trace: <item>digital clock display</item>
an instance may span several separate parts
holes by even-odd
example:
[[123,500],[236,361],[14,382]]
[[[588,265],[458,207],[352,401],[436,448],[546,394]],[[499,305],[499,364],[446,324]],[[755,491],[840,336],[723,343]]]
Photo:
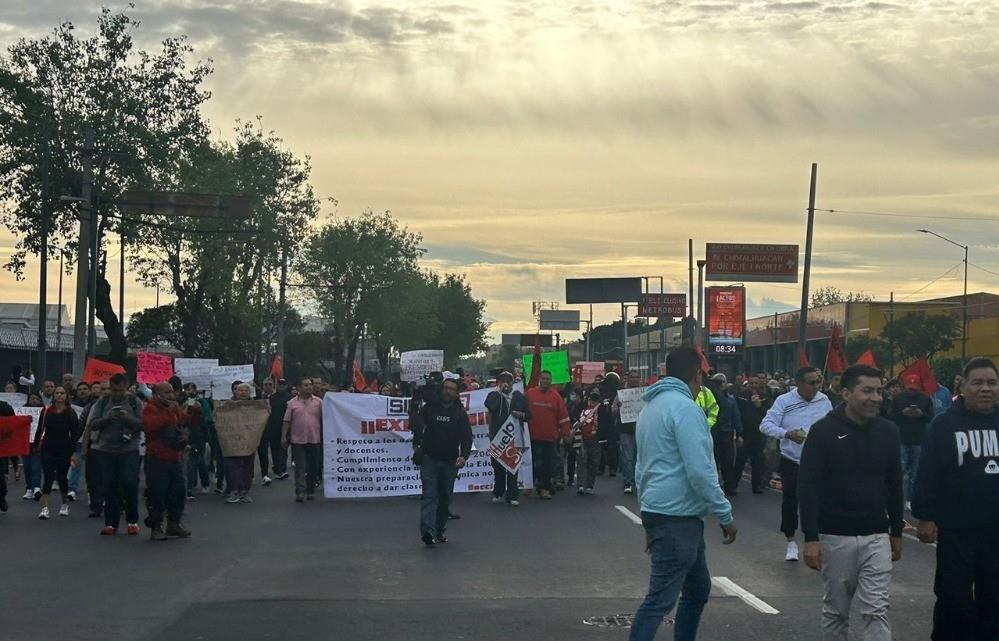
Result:
[[738,346],[734,345],[714,345],[713,350],[715,354],[735,354],[739,352]]

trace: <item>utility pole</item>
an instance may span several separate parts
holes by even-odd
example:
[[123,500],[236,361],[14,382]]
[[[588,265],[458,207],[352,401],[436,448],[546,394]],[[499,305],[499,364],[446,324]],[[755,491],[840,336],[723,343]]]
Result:
[[81,215],[79,239],[77,251],[76,298],[74,317],[73,373],[78,377],[82,377],[85,365],[87,332],[87,295],[89,276],[89,246],[93,214],[92,199],[94,142],[94,131],[88,127],[85,134],[82,162],[83,168],[83,178],[81,194]]
[[60,253],[58,290],[57,318],[56,329],[57,346],[60,356],[60,372],[66,372],[65,354],[62,348],[62,313],[63,293],[64,255],[61,250]]
[[622,360],[623,366],[623,371],[626,372],[628,368],[628,360],[627,355],[628,343],[627,320],[627,313],[625,303],[621,303],[622,322],[623,352],[623,356]]
[[37,344],[39,359],[36,375],[39,382],[44,381],[47,377],[47,281],[48,243],[50,215],[49,173],[50,165],[50,148],[48,127],[43,127],[43,151],[41,169],[40,231],[41,236],[40,259],[40,283]]
[[698,276],[698,289],[697,293],[698,309],[698,324],[697,343],[703,350],[706,342],[705,338],[707,329],[705,324],[704,315],[704,267],[706,264],[706,260],[697,260]]
[[125,243],[124,220],[124,216],[122,216],[122,226],[120,234],[120,251],[119,274],[119,318],[123,331],[125,325],[124,308],[125,286]]
[[798,354],[806,353],[806,337],[809,296],[809,284],[812,252],[817,173],[817,163],[812,163],[806,233],[806,241],[802,287],[801,306],[799,314]]
[[[889,377],[894,378],[895,361],[894,348],[895,350],[894,339],[889,339]],[[889,324],[892,324],[894,320],[894,292],[890,292],[889,315]]]
[[96,308],[97,282],[100,245],[98,236],[99,228],[99,220],[96,208],[91,206],[90,244],[91,256],[91,268],[89,274],[89,290],[88,294],[90,302],[88,321],[88,330],[87,351],[90,356],[96,356]]
[[770,373],[776,372],[779,368],[778,362],[779,358],[779,328],[778,323],[779,315],[777,311],[774,314],[773,339],[773,366]]
[[284,361],[285,339],[285,317],[286,313],[285,309],[286,299],[287,273],[287,256],[286,249],[282,246],[279,288],[279,310],[277,334],[277,352],[283,363]]
[[693,240],[692,238],[688,240],[688,280],[689,284],[688,305],[689,314],[682,324],[681,329],[683,344],[689,347],[693,347],[696,343],[696,322],[694,319],[694,263]]
[[962,337],[962,347],[961,352],[962,366],[967,363],[968,322],[969,307],[968,294],[968,275],[969,245],[964,245],[964,277],[963,300]]

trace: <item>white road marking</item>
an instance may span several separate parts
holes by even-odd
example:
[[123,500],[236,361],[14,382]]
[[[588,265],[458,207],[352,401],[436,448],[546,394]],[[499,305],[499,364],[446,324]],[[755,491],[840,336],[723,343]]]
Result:
[[915,536],[904,531],[903,537],[907,538],[923,545],[929,545],[930,547],[937,548],[937,543],[924,544]]
[[635,524],[641,525],[642,521],[641,517],[635,514],[626,507],[622,505],[616,505],[615,508],[624,515]]
[[779,611],[749,592],[726,577],[712,577],[712,584],[723,592],[729,596],[734,596],[739,598],[751,607],[762,613],[772,615],[779,614]]

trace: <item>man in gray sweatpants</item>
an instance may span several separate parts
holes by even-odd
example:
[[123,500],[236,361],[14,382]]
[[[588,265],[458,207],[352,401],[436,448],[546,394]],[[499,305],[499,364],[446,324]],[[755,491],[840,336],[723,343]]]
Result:
[[898,427],[879,416],[882,402],[881,372],[868,366],[855,364],[842,374],[841,384],[845,402],[811,427],[802,451],[798,490],[802,528],[805,535],[805,564],[821,572],[825,586],[822,613],[822,641],[847,641],[851,604],[856,595],[864,625],[862,641],[891,641],[891,631],[888,615],[892,563],[901,559],[901,538],[903,523],[902,476]]

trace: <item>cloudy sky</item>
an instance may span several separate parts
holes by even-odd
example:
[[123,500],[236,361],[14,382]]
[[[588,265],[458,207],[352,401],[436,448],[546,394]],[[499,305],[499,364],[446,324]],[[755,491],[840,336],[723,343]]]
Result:
[[[957,0],[766,2],[454,0],[399,2],[305,0],[135,0],[140,43],[150,47],[167,35],[188,34],[198,56],[215,60],[207,114],[219,136],[227,136],[235,119],[262,115],[295,152],[313,156],[317,193],[339,199],[339,214],[388,209],[425,238],[428,266],[467,273],[476,296],[485,299],[493,333],[532,330],[531,300],[564,300],[564,277],[656,275],[665,277],[668,290],[686,291],[687,239],[693,237],[699,255],[707,241],[803,243],[810,162],[819,162],[818,207],[893,215],[817,213],[813,283],[911,299],[960,293],[960,249],[914,231],[923,226],[971,245],[970,290],[998,290],[999,252],[999,9],[995,3]],[[45,33],[61,19],[73,19],[81,33],[90,33],[100,3],[83,0],[4,0],[0,20],[0,44]],[[792,284],[749,286],[751,315],[796,306],[800,294]],[[6,300],[32,300],[35,283],[17,284],[5,273],[0,278]],[[155,293],[132,288],[127,297],[128,312],[151,304]],[[596,319],[609,319],[617,311],[605,305]],[[9,252],[10,238],[2,238],[0,253]]]

